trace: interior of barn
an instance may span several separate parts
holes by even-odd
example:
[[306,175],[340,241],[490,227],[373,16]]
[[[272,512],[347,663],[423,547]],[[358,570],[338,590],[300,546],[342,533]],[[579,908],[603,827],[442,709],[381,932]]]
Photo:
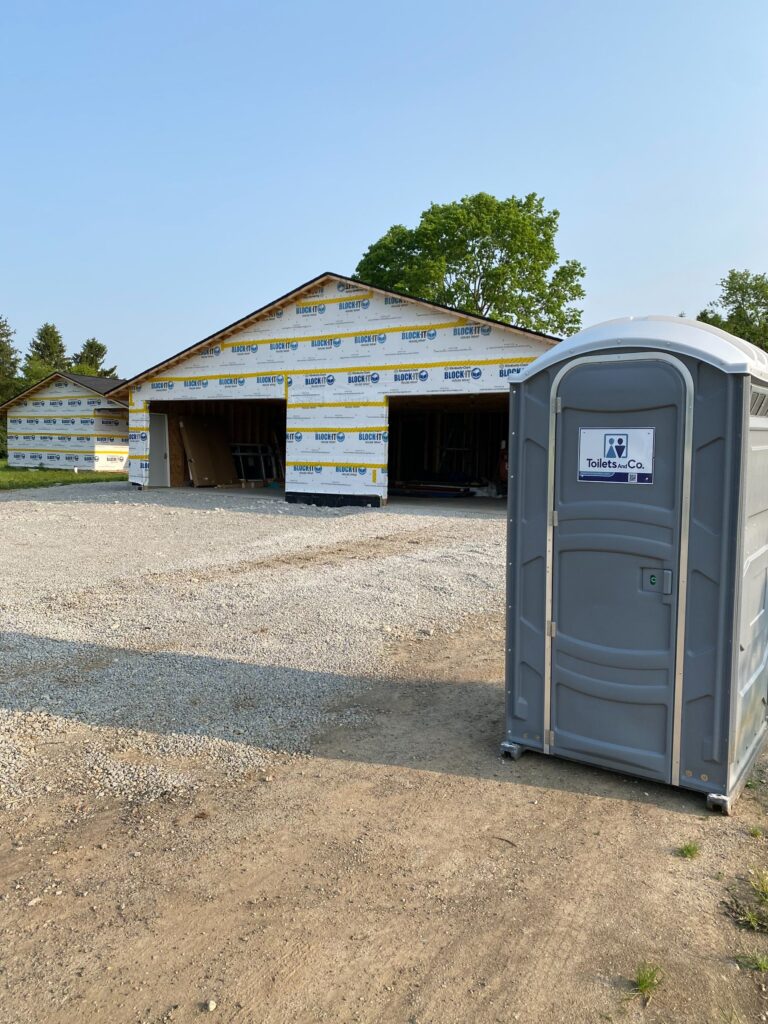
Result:
[[[390,397],[389,405],[388,477],[390,498],[414,498],[451,499],[476,497],[499,498],[506,495],[506,448],[508,425],[508,395],[502,394],[452,396]],[[286,403],[281,400],[183,400],[150,403],[151,486],[256,487],[283,488],[285,480]]]
[[[151,464],[165,479],[154,478],[154,485],[175,487],[200,486],[283,487],[285,476],[286,401],[260,400],[164,401],[150,404]],[[158,457],[164,447],[166,458]]]
[[508,394],[446,396],[393,397],[389,398],[389,497],[466,498],[475,496],[502,497],[506,494],[506,449],[509,407]]

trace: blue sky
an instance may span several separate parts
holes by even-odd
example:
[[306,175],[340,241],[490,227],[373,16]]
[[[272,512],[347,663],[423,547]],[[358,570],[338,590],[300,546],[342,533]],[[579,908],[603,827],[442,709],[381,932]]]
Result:
[[596,0],[347,3],[170,0],[112,3],[5,0],[0,9],[0,121],[5,150],[0,172],[0,312],[10,319],[22,349],[42,321],[53,320],[72,350],[91,334],[107,343],[123,374],[133,374],[327,269],[351,273],[364,249],[395,221],[412,225],[426,206],[483,190],[501,197],[537,192],[561,212],[560,253],[587,265],[584,324],[625,314],[696,312],[717,294],[717,282],[731,266],[768,272],[768,60],[768,6],[763,0],[603,2]]

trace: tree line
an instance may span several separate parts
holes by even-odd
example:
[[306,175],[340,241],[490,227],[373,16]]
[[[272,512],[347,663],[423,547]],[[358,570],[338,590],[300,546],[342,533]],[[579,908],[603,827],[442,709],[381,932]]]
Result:
[[[14,344],[15,332],[6,317],[0,315],[0,405],[18,393],[32,386],[55,371],[63,371],[87,376],[116,377],[116,366],[106,367],[107,346],[94,337],[86,339],[74,353],[68,355],[61,333],[53,323],[44,323],[36,332],[23,356]],[[1,416],[0,421],[0,456],[7,455],[6,434],[6,416]]]

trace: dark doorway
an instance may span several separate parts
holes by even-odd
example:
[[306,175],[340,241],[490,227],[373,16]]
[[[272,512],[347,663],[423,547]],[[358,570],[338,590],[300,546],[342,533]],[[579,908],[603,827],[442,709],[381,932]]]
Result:
[[[191,486],[192,478],[179,424],[186,417],[199,421],[209,420],[215,428],[217,436],[225,439],[227,451],[223,457],[233,457],[234,477],[245,485],[257,485],[269,482],[281,485],[284,481],[286,431],[286,404],[284,400],[263,399],[243,400],[158,401],[150,403],[150,412],[166,414],[168,427],[168,454],[170,487]],[[262,468],[267,470],[269,480],[262,478]],[[150,465],[154,455],[150,452]]]
[[389,398],[389,495],[462,497],[479,494],[487,496],[502,495],[506,492],[506,450],[509,400],[507,393],[486,395],[405,397]]

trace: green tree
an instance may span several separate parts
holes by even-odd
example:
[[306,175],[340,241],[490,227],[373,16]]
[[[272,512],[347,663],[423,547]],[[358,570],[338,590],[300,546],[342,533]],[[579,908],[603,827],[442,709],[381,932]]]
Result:
[[27,353],[24,360],[19,381],[19,390],[29,388],[59,369],[59,367],[53,366],[37,356]]
[[74,354],[71,359],[70,369],[74,373],[104,377],[116,377],[116,366],[105,368],[103,362],[107,355],[107,346],[98,341],[94,336],[86,340],[79,351]]
[[0,316],[0,404],[8,400],[19,388],[18,376],[20,363],[20,354],[13,344],[14,331],[5,317]]
[[49,367],[53,370],[67,370],[69,363],[61,334],[54,324],[44,323],[37,331],[29,346],[25,362],[32,360]]
[[[20,364],[20,354],[13,344],[14,331],[5,317],[0,316],[0,404],[11,398],[19,389],[18,373]],[[3,413],[0,417],[0,457],[5,457],[7,453],[7,419]]]
[[731,269],[720,282],[720,296],[699,314],[697,319],[727,331],[768,351],[768,278],[766,274],[752,273],[746,270]]
[[558,210],[546,211],[543,199],[534,193],[522,199],[513,196],[502,201],[484,192],[451,203],[430,205],[414,229],[396,224],[368,248],[355,269],[354,278],[371,284],[531,329],[568,335],[579,329],[582,311],[571,304],[585,295],[581,282],[585,273],[583,265],[574,259],[560,263],[555,243],[559,217]]
[[53,372],[68,369],[69,363],[61,335],[55,325],[50,323],[44,323],[37,331],[30,344],[23,363],[21,377],[21,382],[24,387],[30,387]]

